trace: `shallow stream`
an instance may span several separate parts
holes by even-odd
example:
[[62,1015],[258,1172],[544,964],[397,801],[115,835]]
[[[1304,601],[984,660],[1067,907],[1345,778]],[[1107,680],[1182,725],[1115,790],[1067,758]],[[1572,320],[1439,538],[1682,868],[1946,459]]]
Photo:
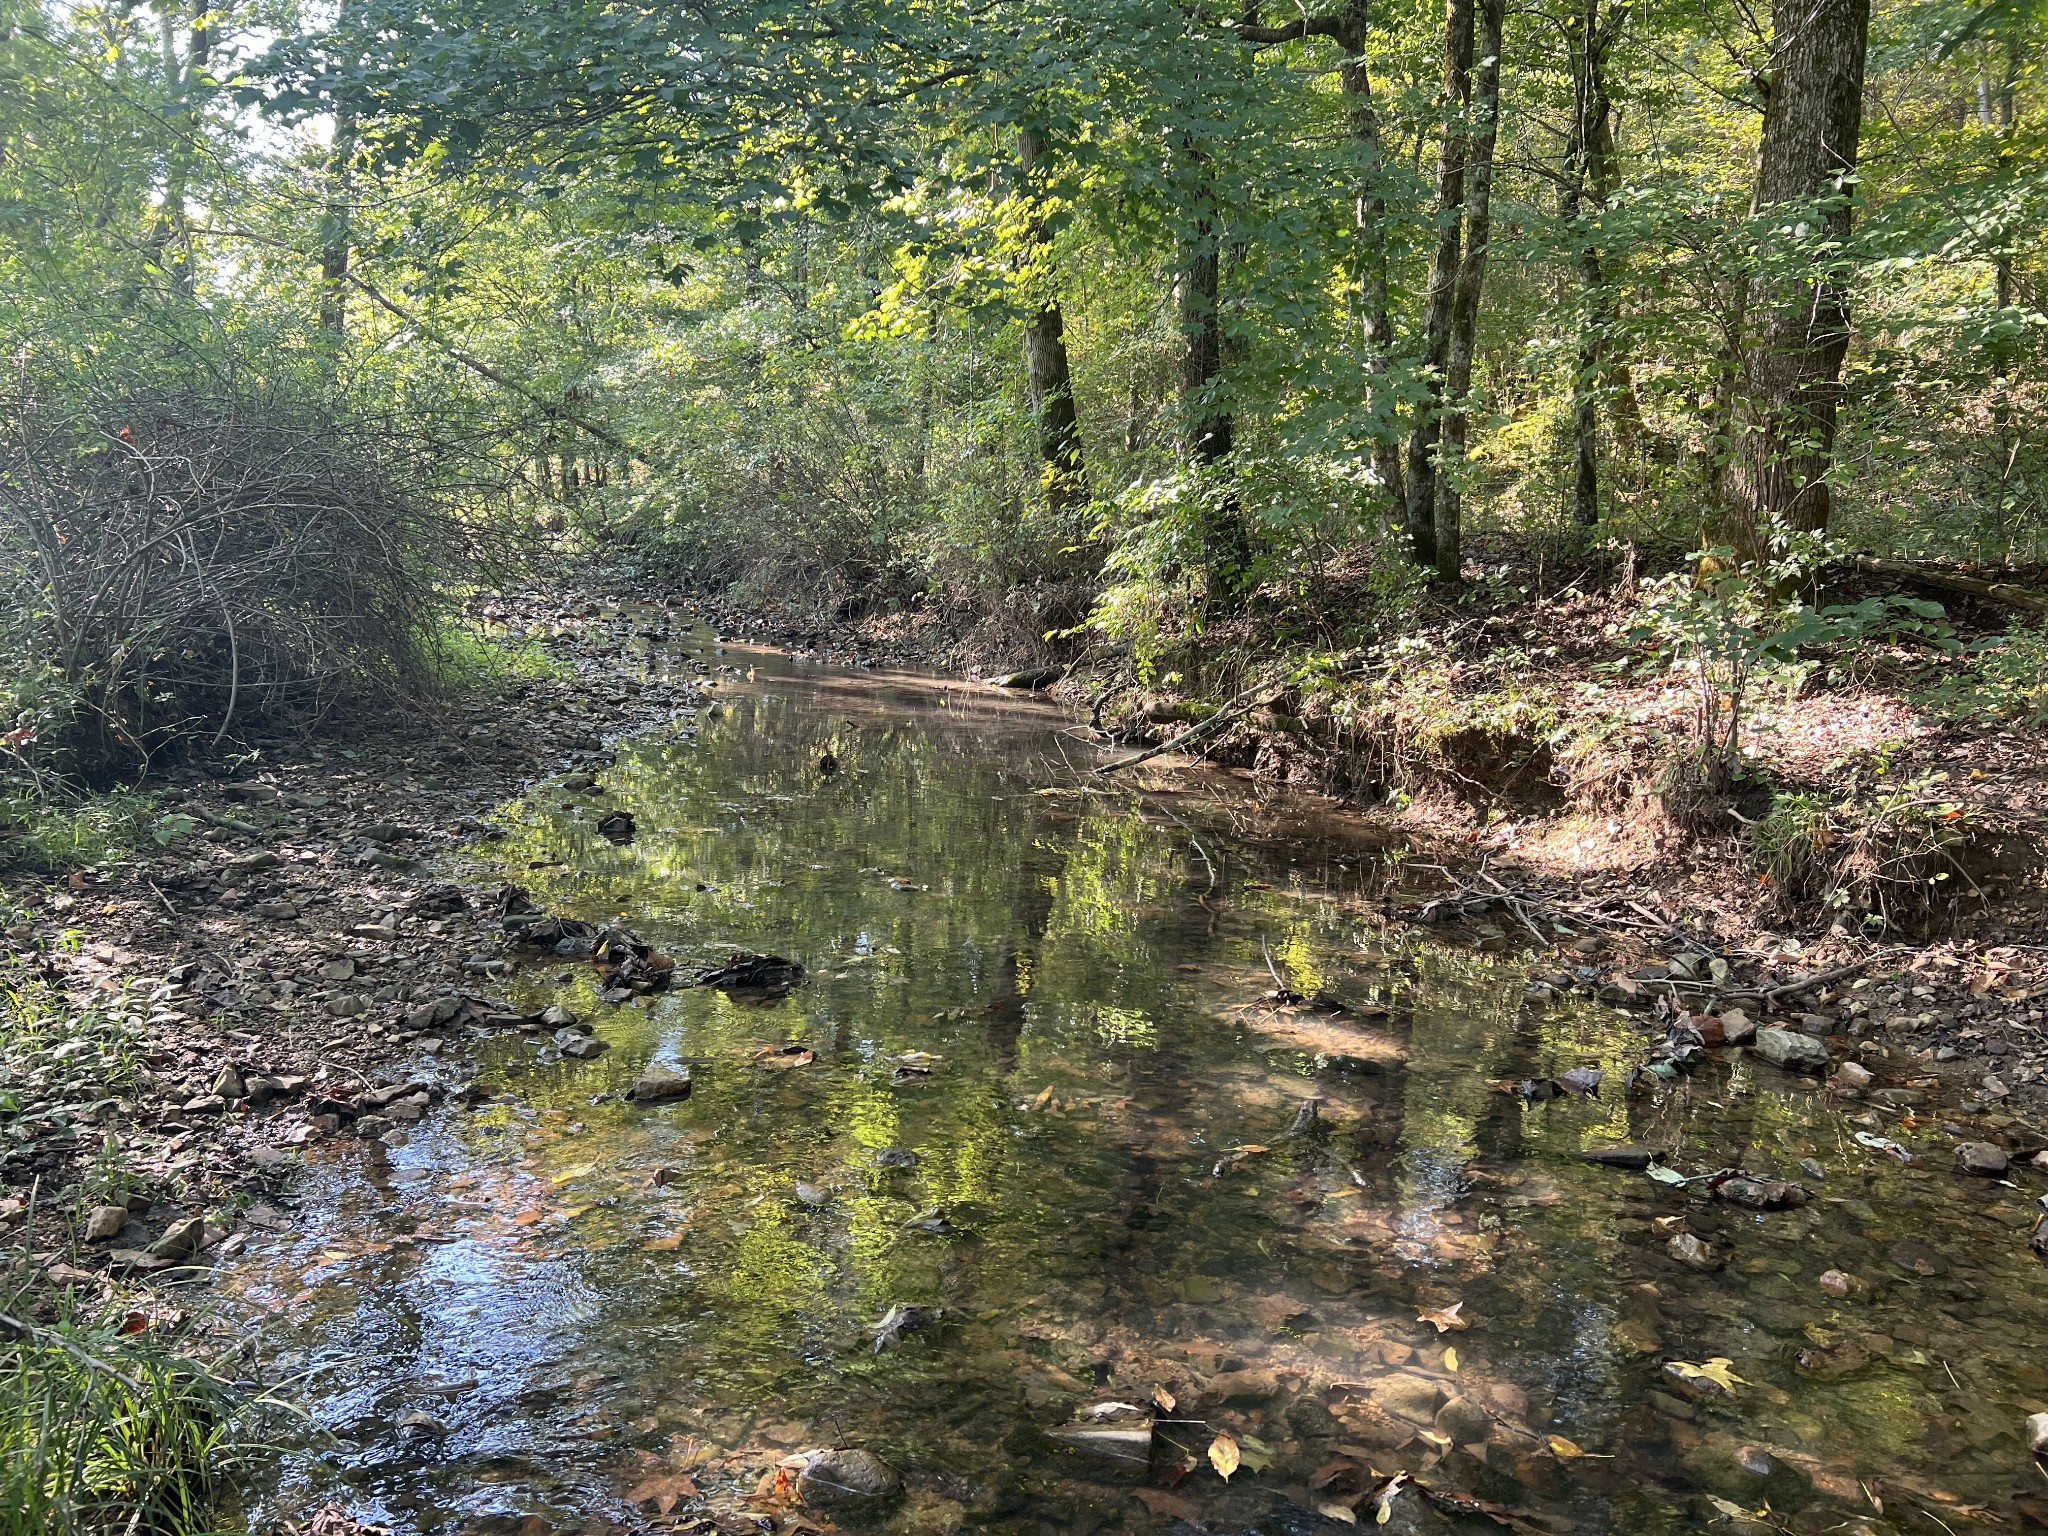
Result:
[[[330,1437],[287,1458],[260,1514],[303,1514],[332,1496],[404,1533],[850,1528],[899,1532],[1334,1531],[1387,1514],[1388,1529],[1666,1533],[1726,1524],[1807,1532],[2016,1530],[2048,1506],[2022,1421],[2048,1403],[2048,1275],[2026,1246],[2041,1177],[1963,1178],[1938,1106],[1881,1127],[1917,1155],[1910,1167],[1852,1140],[1869,1109],[1734,1053],[1628,1102],[1619,1087],[1647,1041],[1646,1022],[1585,1001],[1528,1006],[1524,962],[1385,920],[1382,896],[1401,861],[1360,823],[1218,774],[1105,782],[1052,707],[954,683],[837,671],[738,651],[719,711],[620,745],[602,797],[538,791],[503,812],[507,837],[476,849],[469,873],[518,881],[551,911],[628,925],[689,968],[752,949],[800,959],[810,975],[780,1000],[685,987],[612,1008],[585,964],[535,961],[511,985],[521,1007],[565,1003],[613,1047],[586,1063],[525,1035],[486,1040],[476,1060],[418,1065],[481,1084],[483,1103],[438,1109],[401,1148],[342,1139],[310,1153],[291,1233],[257,1243],[223,1278]],[[1804,1208],[1759,1214],[1581,1159],[1584,1148],[1649,1143],[1687,1174],[1738,1162],[1809,1189]],[[783,1458],[834,1445],[869,1449],[903,1476],[897,1497],[791,1505],[774,1479]],[[1156,1416],[1149,1456],[1123,1459],[1049,1434],[1119,1401]],[[1584,1066],[1606,1071],[1600,1096],[1527,1103],[1498,1085]],[[650,1059],[692,1065],[687,1101],[642,1107],[620,1097]],[[1334,994],[1347,1014],[1274,1007],[1268,958],[1296,992]],[[1671,1254],[1676,1217],[1720,1264],[1695,1270]],[[618,847],[594,830],[604,808],[635,812],[637,839]],[[920,1323],[877,1345],[878,1324],[900,1304]],[[1226,1482],[1208,1456],[1220,1431],[1242,1463]]]

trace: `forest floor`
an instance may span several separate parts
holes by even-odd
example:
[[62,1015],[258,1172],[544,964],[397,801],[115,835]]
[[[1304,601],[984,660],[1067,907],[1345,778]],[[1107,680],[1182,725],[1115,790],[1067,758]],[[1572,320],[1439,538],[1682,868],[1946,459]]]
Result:
[[[175,777],[159,803],[192,833],[48,878],[11,877],[9,1074],[30,1088],[0,1141],[0,1237],[25,1245],[48,1277],[83,1288],[208,1260],[282,1217],[270,1200],[305,1142],[351,1130],[396,1137],[450,1089],[392,1074],[391,1060],[458,1049],[463,1034],[535,1028],[496,989],[513,970],[489,895],[446,883],[433,859],[490,833],[489,812],[539,779],[601,769],[613,741],[708,700],[739,659],[678,682],[641,683],[637,660],[690,619],[671,606],[559,600],[493,611],[547,642],[552,664],[539,674],[408,716],[359,722]],[[1948,723],[1915,706],[1897,681],[1871,672],[1761,708],[1754,726],[1758,765],[1776,786],[1832,795],[1881,757],[1888,775],[1963,811],[1941,900],[1879,927],[1856,905],[1797,904],[1758,871],[1751,828],[1712,823],[1616,770],[1591,789],[1501,753],[1527,732],[1420,731],[1397,762],[1374,733],[1384,690],[1335,730],[1352,689],[1288,694],[1219,741],[1214,760],[1252,781],[1335,795],[1385,823],[1412,851],[1389,868],[1388,908],[1484,949],[1517,952],[1528,964],[1532,1003],[1575,986],[1648,1015],[1647,1028],[1711,1046],[1777,1025],[1819,1044],[1836,1092],[1870,1099],[1873,1128],[1949,1088],[2020,1157],[2039,1154],[2048,1113],[2048,939],[2038,850],[2048,845],[2048,741],[2040,730]],[[1429,695],[1443,709],[1480,702],[1496,718],[1504,669],[1559,699],[1600,678],[1602,717],[1637,721],[1619,760],[1681,704],[1666,682],[1627,684],[1597,670],[1616,648],[1614,602],[1570,591],[1427,620],[1467,636]],[[914,663],[936,648],[903,627],[795,636],[706,604],[697,613],[745,638],[857,666]],[[1172,700],[1153,691],[1130,697],[1103,742],[1118,748],[1171,736]],[[1534,634],[1551,648],[1540,660],[1488,636]]]

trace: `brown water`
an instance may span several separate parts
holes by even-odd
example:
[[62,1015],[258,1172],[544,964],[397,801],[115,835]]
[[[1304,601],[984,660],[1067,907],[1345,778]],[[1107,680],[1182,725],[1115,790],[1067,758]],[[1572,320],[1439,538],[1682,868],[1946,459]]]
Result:
[[[811,978],[766,1006],[696,988],[610,1009],[577,963],[533,963],[515,984],[522,1003],[566,1002],[615,1047],[588,1064],[514,1037],[432,1071],[478,1079],[489,1101],[436,1113],[402,1149],[347,1141],[312,1157],[293,1233],[254,1250],[226,1278],[329,1437],[286,1457],[257,1517],[305,1512],[331,1496],[406,1533],[804,1529],[791,1519],[894,1532],[1305,1531],[1375,1523],[1377,1480],[1404,1470],[1432,1489],[1492,1501],[1515,1529],[1663,1534],[1725,1522],[1812,1532],[2014,1530],[2048,1491],[2024,1444],[2023,1416],[2048,1405],[2048,1275],[2026,1248],[2037,1176],[2009,1185],[1956,1176],[1941,1113],[1880,1127],[1921,1155],[1906,1167],[1851,1140],[1866,1110],[1749,1060],[1718,1061],[1630,1103],[1618,1086],[1646,1042],[1644,1022],[1586,1002],[1526,1007],[1525,965],[1379,916],[1396,857],[1314,801],[1263,799],[1222,774],[1179,779],[1154,793],[1085,776],[1095,758],[1049,706],[919,680],[838,674],[762,656],[719,714],[621,745],[606,801],[637,812],[639,840],[617,848],[594,834],[595,810],[536,791],[471,870],[515,877],[552,909],[630,924],[689,965],[756,948],[803,960]],[[1626,1140],[1662,1146],[1686,1173],[1735,1162],[1806,1183],[1810,1205],[1761,1215],[1580,1160],[1582,1147]],[[788,1507],[754,1495],[781,1457],[834,1444],[871,1448],[904,1474],[904,1496],[875,1507]],[[1167,1393],[1149,1463],[1120,1462],[1046,1437],[1097,1403],[1149,1404]],[[1525,1104],[1496,1083],[1588,1064],[1608,1071],[1604,1096]],[[696,1062],[694,1097],[647,1109],[617,1097],[651,1057]],[[1408,1487],[1387,1502],[1389,1530],[1500,1529]],[[1274,1007],[1262,943],[1298,992],[1328,989],[1353,1007],[1337,1019]],[[1713,1274],[1681,1266],[1652,1220],[1678,1215],[1727,1262]],[[896,1303],[942,1308],[937,1324],[877,1353],[875,1326]],[[1689,1392],[1665,1367],[1720,1360],[1734,1381]],[[1245,1464],[1227,1484],[1203,1457],[1218,1430],[1236,1439]],[[768,1071],[756,1054],[790,1043],[816,1051],[813,1064]],[[1417,1314],[1457,1305],[1464,1329],[1442,1332]],[[1834,1268],[1866,1287],[1843,1299],[1817,1283]],[[1309,1096],[1328,1135],[1290,1134]],[[936,1207],[957,1233],[905,1225]]]

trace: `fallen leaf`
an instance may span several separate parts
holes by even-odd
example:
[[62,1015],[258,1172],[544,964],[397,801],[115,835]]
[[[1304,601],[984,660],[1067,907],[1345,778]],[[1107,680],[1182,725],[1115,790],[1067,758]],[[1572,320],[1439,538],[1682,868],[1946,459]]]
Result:
[[1207,1457],[1215,1469],[1227,1482],[1242,1464],[1239,1443],[1227,1432],[1219,1432],[1208,1447]]
[[594,1172],[597,1165],[593,1162],[578,1165],[552,1177],[551,1182],[559,1186]]
[[1648,1177],[1655,1181],[1665,1185],[1680,1186],[1686,1184],[1686,1177],[1678,1171],[1660,1163],[1652,1163],[1645,1171]]
[[687,1229],[665,1236],[648,1240],[643,1246],[646,1251],[670,1251],[679,1248],[687,1236]]
[[1461,1317],[1462,1300],[1443,1308],[1420,1311],[1417,1320],[1432,1323],[1439,1333],[1452,1330],[1463,1331],[1469,1328],[1469,1322]]
[[763,1070],[778,1071],[804,1067],[814,1063],[817,1058],[814,1050],[801,1048],[773,1048],[759,1054],[754,1063]]
[[1561,1459],[1573,1459],[1581,1457],[1585,1454],[1582,1449],[1566,1437],[1559,1435],[1549,1435],[1545,1441],[1552,1453]]
[[1163,1412],[1172,1413],[1177,1410],[1177,1400],[1174,1395],[1163,1386],[1156,1386],[1152,1395],[1152,1400]]
[[513,1217],[512,1221],[514,1226],[523,1227],[532,1225],[545,1218],[547,1212],[537,1208],[522,1211]]
[[1449,1347],[1444,1350],[1443,1361],[1443,1366],[1445,1370],[1456,1373],[1459,1368],[1459,1360],[1455,1347]]
[[1315,1512],[1324,1518],[1354,1525],[1358,1523],[1356,1512],[1347,1505],[1333,1501],[1319,1502],[1315,1507]]
[[1666,1362],[1665,1371],[1689,1386],[1707,1383],[1730,1396],[1735,1396],[1737,1384],[1746,1384],[1745,1380],[1731,1372],[1732,1361],[1726,1357],[1713,1357],[1702,1365],[1679,1361]]

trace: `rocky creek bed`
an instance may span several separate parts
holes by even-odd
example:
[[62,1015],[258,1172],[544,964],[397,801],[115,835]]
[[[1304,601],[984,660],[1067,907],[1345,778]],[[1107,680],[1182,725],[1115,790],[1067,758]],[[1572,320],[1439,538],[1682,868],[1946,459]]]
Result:
[[[2013,1529],[2048,1517],[2028,1416],[2048,1407],[2048,1276],[2032,1247],[2045,1175],[2007,1063],[1938,1060],[1921,1015],[2032,1000],[1943,991],[1939,965],[1900,955],[1837,975],[1792,953],[1729,954],[1669,915],[1578,890],[1496,892],[1416,866],[1362,822],[1227,776],[1151,766],[1142,782],[1104,781],[1051,707],[940,679],[874,676],[716,645],[662,609],[498,613],[580,661],[575,682],[530,684],[518,729],[481,703],[416,738],[328,745],[189,792],[203,838],[43,895],[11,940],[67,990],[101,988],[145,1055],[132,1083],[14,1132],[5,1175],[45,1273],[62,1284],[210,1290],[255,1371],[290,1382],[318,1426],[244,1515],[253,1530],[325,1516],[418,1533],[817,1529],[1068,1531],[1451,1529],[1582,1531]],[[535,944],[535,918],[631,932],[635,971],[577,929]],[[797,961],[769,985],[724,985],[735,953]],[[92,1168],[114,1158],[132,1198],[92,1204]]]

